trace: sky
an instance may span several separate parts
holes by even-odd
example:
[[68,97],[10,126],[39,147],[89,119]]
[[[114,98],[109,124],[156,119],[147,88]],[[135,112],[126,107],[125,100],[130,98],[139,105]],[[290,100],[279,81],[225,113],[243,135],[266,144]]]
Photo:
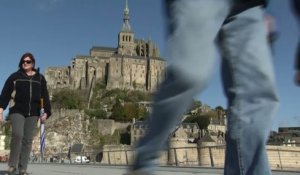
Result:
[[[121,30],[123,19],[123,11],[125,7],[125,0],[0,0],[0,7],[0,88],[2,89],[5,81],[10,74],[17,70],[19,60],[23,53],[28,52],[33,53],[36,59],[36,64],[43,74],[47,67],[58,67],[69,66],[72,59],[78,55],[89,55],[89,50],[94,46],[117,47],[118,34]],[[274,65],[280,99],[280,105],[273,123],[273,130],[277,130],[278,127],[300,127],[300,88],[295,85],[293,81],[295,72],[294,67],[295,48],[299,37],[299,33],[295,19],[290,9],[289,1],[285,0],[271,0],[267,10],[276,20],[276,27],[279,34],[279,37],[274,46]],[[164,15],[161,0],[128,0],[130,15],[130,22],[132,29],[135,34],[135,38],[148,40],[150,39],[160,47],[161,56],[166,59],[165,44]],[[197,96],[199,100],[213,108],[220,106],[226,107],[226,100],[223,94],[218,63],[217,64],[213,79],[210,85],[201,95]]]

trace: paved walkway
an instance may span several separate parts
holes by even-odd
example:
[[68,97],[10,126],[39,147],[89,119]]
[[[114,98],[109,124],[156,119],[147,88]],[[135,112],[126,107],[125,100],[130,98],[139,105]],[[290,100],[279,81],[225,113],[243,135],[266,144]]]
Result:
[[[128,167],[124,166],[114,166],[92,165],[80,165],[58,164],[30,164],[28,170],[29,173],[33,175],[122,175],[126,172]],[[157,175],[222,175],[223,169],[201,168],[195,168],[163,167],[159,167],[157,171]],[[272,175],[300,175],[300,172],[290,172],[274,171]],[[7,164],[0,164],[0,175],[6,175],[5,171],[7,168]]]

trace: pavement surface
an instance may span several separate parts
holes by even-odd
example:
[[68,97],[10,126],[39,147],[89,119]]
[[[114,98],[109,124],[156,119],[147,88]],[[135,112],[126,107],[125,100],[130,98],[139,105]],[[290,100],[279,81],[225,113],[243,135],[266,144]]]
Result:
[[[127,172],[128,166],[115,166],[93,165],[86,165],[88,164],[83,165],[79,164],[75,165],[65,164],[29,164],[28,168],[28,172],[33,175],[122,175]],[[223,175],[223,169],[210,168],[188,167],[189,168],[183,167],[158,167],[156,174],[159,175]],[[300,175],[300,171],[296,172],[297,171],[273,171],[273,175]],[[1,163],[0,166],[0,175],[7,175],[6,171],[7,169],[7,164]]]

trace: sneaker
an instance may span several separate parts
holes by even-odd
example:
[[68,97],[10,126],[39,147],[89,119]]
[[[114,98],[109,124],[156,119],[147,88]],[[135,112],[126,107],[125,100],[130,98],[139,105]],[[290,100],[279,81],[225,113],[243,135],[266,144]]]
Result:
[[16,168],[14,167],[9,167],[7,171],[8,175],[11,175],[15,173],[16,172]]

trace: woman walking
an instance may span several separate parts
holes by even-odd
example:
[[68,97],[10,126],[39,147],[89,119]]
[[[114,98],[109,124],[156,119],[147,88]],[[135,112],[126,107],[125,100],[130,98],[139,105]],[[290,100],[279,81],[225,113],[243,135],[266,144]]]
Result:
[[10,148],[10,154],[8,164],[8,173],[11,174],[15,173],[18,166],[19,174],[22,175],[28,175],[27,171],[27,167],[32,145],[33,138],[36,131],[37,122],[39,118],[40,106],[40,99],[44,98],[44,105],[45,113],[40,119],[44,121],[51,116],[51,109],[45,77],[35,69],[35,59],[32,53],[24,53],[19,62],[19,70],[11,74],[6,81],[0,96],[0,122],[3,122],[3,112],[9,105],[9,116],[12,128],[12,134]]

